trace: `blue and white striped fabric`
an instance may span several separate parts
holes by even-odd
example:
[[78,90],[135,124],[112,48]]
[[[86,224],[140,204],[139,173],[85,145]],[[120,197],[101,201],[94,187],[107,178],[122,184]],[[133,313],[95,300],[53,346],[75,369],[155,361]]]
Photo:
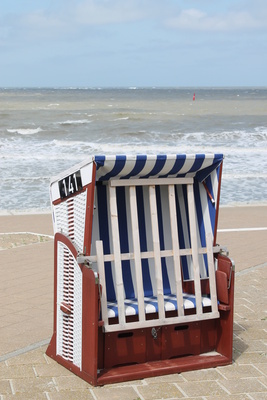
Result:
[[100,155],[93,158],[97,166],[97,172],[96,179],[99,181],[106,181],[113,178],[121,179],[140,178],[184,177],[195,177],[197,181],[203,182],[210,174],[210,173],[220,165],[223,159],[223,154],[197,154],[193,155],[179,154],[174,155],[131,155],[103,156]]
[[[206,247],[206,232],[214,234],[219,182],[219,175],[223,159],[223,154],[201,154],[191,155],[180,154],[176,155],[93,156],[97,167],[96,176],[95,209],[93,221],[92,244],[91,254],[96,254],[95,241],[102,239],[104,254],[113,254],[111,228],[110,224],[111,218],[109,206],[109,191],[105,181],[112,179],[139,179],[185,177],[194,177],[193,185],[196,210],[197,226],[197,238],[199,247]],[[130,210],[129,187],[116,187],[120,246],[121,253],[133,253],[133,243]],[[139,230],[140,252],[153,251],[151,217],[149,207],[149,191],[148,186],[136,186],[136,198]],[[170,224],[170,215],[168,199],[168,187],[164,185],[156,185],[156,191],[157,213],[160,245],[160,250],[167,250],[172,249],[172,242]],[[175,185],[177,221],[180,249],[186,249],[191,248],[191,244],[189,224],[189,216],[186,185]],[[125,309],[126,315],[134,315],[138,312],[135,268],[133,260],[122,261],[122,271],[125,295]],[[155,268],[153,259],[142,259],[142,273],[146,312],[153,312],[157,311]],[[174,286],[175,281],[173,261],[172,257],[161,257],[163,287],[165,299],[165,310],[177,308]],[[107,292],[108,310],[109,314],[115,316],[117,313],[114,262],[105,262],[105,272]],[[192,256],[182,256],[181,261],[183,276],[184,280],[193,278]],[[207,277],[208,272],[206,255],[199,255],[200,274],[202,278]],[[184,297],[184,308],[195,307],[194,296]],[[203,298],[203,305],[208,305],[209,299]],[[207,188],[215,202],[211,201],[206,189]]]
[[[151,297],[144,297],[145,314],[158,313],[158,307],[157,296]],[[125,316],[131,316],[138,315],[138,304],[137,299],[126,299],[124,305],[125,303]],[[164,295],[164,303],[165,311],[173,311],[177,310],[177,300],[175,295]],[[191,309],[195,309],[196,305],[195,295],[183,294],[184,306],[184,310]],[[118,309],[117,302],[108,302],[108,318],[118,317]],[[209,297],[203,295],[202,300],[202,306],[207,307],[211,306],[211,301]]]

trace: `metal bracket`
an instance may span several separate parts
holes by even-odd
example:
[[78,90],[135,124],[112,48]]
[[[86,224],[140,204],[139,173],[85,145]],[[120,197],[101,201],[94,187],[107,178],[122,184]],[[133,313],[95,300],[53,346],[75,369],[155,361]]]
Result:
[[78,264],[85,264],[83,265],[87,266],[92,269],[92,262],[90,258],[90,256],[85,256],[81,253],[78,253],[76,260]]
[[95,268],[93,268],[93,262],[90,256],[85,256],[81,253],[78,253],[76,260],[78,264],[82,264],[87,268],[91,269],[94,272],[96,280],[96,283],[99,283],[99,279],[97,269]]
[[100,289],[99,276],[96,268],[93,268],[93,262],[91,258],[91,256],[86,256],[83,254],[78,252],[76,260],[78,264],[83,264],[86,268],[90,269],[94,272],[95,278],[95,282],[98,286],[99,288],[99,292],[100,294]]
[[229,256],[229,252],[226,246],[220,246],[222,245],[216,245],[216,247],[218,246],[219,250],[219,253],[225,255],[225,256]]
[[232,272],[235,271],[235,265],[233,261],[231,260],[232,263],[230,269],[229,277],[228,286],[228,290],[230,289],[231,285]]

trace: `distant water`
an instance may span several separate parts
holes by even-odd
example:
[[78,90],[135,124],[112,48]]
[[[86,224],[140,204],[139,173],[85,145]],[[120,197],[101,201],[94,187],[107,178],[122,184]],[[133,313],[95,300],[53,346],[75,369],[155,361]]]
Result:
[[267,203],[267,88],[199,88],[141,89],[129,88],[127,89],[0,89],[0,211],[37,209],[40,211],[49,209],[49,184],[51,177],[94,154],[177,153],[207,153],[219,152],[225,155],[221,196],[221,205],[257,203]]

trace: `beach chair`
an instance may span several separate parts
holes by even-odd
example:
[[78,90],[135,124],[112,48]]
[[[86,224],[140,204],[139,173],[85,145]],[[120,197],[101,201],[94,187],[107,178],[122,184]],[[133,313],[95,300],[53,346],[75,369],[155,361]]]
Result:
[[134,155],[94,156],[53,179],[50,187],[55,235],[54,246],[54,329],[52,338],[47,350],[48,355],[92,385],[101,385],[228,364],[232,362],[234,284],[234,267],[226,252],[216,241],[223,154],[200,154],[190,155],[178,154],[174,155]]

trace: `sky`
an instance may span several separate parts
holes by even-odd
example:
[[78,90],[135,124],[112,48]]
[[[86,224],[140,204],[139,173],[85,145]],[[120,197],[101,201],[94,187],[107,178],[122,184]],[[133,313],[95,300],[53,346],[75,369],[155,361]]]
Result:
[[146,87],[267,86],[267,0],[0,0],[0,87]]

